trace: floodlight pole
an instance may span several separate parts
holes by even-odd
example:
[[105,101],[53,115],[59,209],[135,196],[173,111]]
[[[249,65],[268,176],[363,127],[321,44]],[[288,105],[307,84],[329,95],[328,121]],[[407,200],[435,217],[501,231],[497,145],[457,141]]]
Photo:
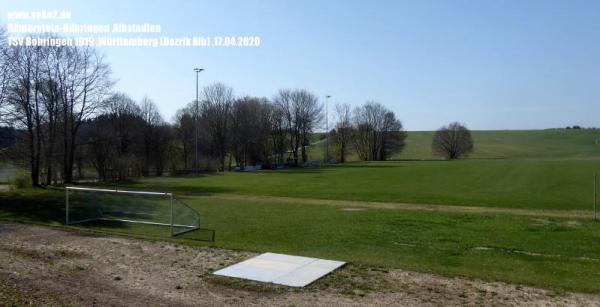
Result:
[[196,73],[196,89],[195,110],[194,128],[195,134],[195,155],[194,168],[195,168],[194,172],[197,174],[199,171],[198,149],[198,124],[199,102],[198,81],[198,76],[199,72],[203,71],[205,69],[197,68],[193,68]]
[[328,116],[328,103],[329,99],[331,96],[330,95],[326,95],[326,132],[325,136],[326,140],[325,162],[325,164],[326,166],[329,160],[329,139],[328,141],[329,135]]

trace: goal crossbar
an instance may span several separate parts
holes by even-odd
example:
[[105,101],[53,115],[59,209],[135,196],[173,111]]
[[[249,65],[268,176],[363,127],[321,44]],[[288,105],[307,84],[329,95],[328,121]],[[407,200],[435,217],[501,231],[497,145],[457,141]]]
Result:
[[[79,224],[96,221],[111,221],[127,223],[163,226],[170,227],[171,235],[173,237],[186,233],[200,229],[200,217],[197,211],[191,208],[191,207],[175,198],[174,193],[155,192],[109,189],[78,187],[66,187],[65,190],[66,213],[65,220],[67,225]],[[88,192],[92,193],[123,194],[157,196],[163,196],[168,199],[170,207],[170,223],[117,218],[109,218],[101,216],[76,220],[75,221],[70,218],[70,209],[69,192],[71,191]],[[174,217],[174,207],[176,204],[185,208],[191,216],[193,222],[188,224],[176,223]]]
[[67,190],[91,191],[97,192],[118,193],[133,194],[154,195],[172,196],[174,194],[170,193],[157,192],[135,191],[130,190],[106,189],[93,188],[77,187],[66,187]]

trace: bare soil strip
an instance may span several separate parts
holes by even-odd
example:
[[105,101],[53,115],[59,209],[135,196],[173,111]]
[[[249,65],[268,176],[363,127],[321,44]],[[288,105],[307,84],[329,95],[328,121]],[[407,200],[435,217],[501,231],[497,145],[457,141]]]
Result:
[[[270,196],[240,195],[235,194],[216,194],[208,196],[198,196],[205,198],[210,198],[223,200],[242,201],[252,201],[276,203],[284,203],[314,205],[321,205],[338,206],[343,211],[348,211],[366,210],[370,208],[379,209],[414,210],[465,213],[496,214],[502,214],[526,216],[541,217],[554,217],[567,218],[592,219],[594,214],[590,211],[580,210],[554,210],[532,209],[509,208],[487,207],[470,206],[448,205],[424,204],[382,202],[355,201],[345,200],[336,200],[301,198]],[[352,210],[349,208],[356,208]]]
[[412,272],[395,269],[362,267],[350,264],[302,290],[217,277],[209,274],[215,270],[253,256],[253,253],[205,247],[195,248],[168,243],[146,241],[114,236],[69,232],[47,227],[17,224],[0,224],[0,305],[73,305],[160,306],[216,305],[335,306],[392,305],[505,305],[556,306],[577,305],[600,306],[600,295],[564,293],[503,283],[442,277],[436,275]]

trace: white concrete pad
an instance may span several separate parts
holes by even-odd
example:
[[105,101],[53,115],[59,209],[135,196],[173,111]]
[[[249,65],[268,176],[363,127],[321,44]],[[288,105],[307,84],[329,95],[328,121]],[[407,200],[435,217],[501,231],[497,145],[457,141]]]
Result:
[[265,253],[255,257],[222,269],[213,273],[216,275],[232,277],[264,282],[269,282],[277,284],[295,287],[303,287],[326,275],[336,269],[344,265],[345,262],[306,257],[285,255],[283,254]]

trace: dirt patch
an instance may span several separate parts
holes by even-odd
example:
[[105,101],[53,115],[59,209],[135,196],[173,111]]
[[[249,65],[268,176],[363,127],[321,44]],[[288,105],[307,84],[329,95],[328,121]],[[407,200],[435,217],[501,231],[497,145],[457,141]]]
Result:
[[541,218],[532,218],[532,225],[537,226],[545,226],[551,224],[551,221],[547,219]]
[[546,254],[516,249],[512,248],[508,248],[489,246],[478,246],[470,249],[477,251],[494,251],[506,253],[519,254],[537,257],[560,258],[567,259],[571,261],[600,261],[600,258],[586,257],[566,257],[561,255],[551,254]]
[[574,221],[573,220],[565,222],[566,226],[570,228],[579,228],[581,227],[581,223],[578,221]]
[[213,276],[210,272],[256,255],[252,253],[205,247],[196,248],[160,242],[137,240],[121,237],[70,232],[39,226],[8,224],[0,224],[0,302],[10,305],[104,305],[127,306],[245,305],[310,306],[421,305],[600,305],[600,296],[574,293],[556,293],[552,291],[502,283],[443,277],[394,269],[366,267],[351,264],[303,289],[297,289]]
[[346,207],[338,209],[341,211],[347,211],[351,212],[356,211],[365,211],[366,209],[367,208],[353,207]]
[[544,225],[546,220],[538,217],[549,217],[588,219],[592,219],[593,215],[590,211],[580,210],[560,210],[538,209],[505,208],[497,207],[483,207],[471,206],[449,205],[423,204],[384,202],[363,201],[335,200],[302,198],[271,196],[241,195],[232,194],[215,194],[210,196],[196,195],[198,197],[238,201],[255,201],[275,203],[284,203],[310,205],[319,205],[334,206],[346,208],[367,208],[397,210],[417,210],[437,212],[473,213],[486,214],[502,214],[534,217],[535,224]]

